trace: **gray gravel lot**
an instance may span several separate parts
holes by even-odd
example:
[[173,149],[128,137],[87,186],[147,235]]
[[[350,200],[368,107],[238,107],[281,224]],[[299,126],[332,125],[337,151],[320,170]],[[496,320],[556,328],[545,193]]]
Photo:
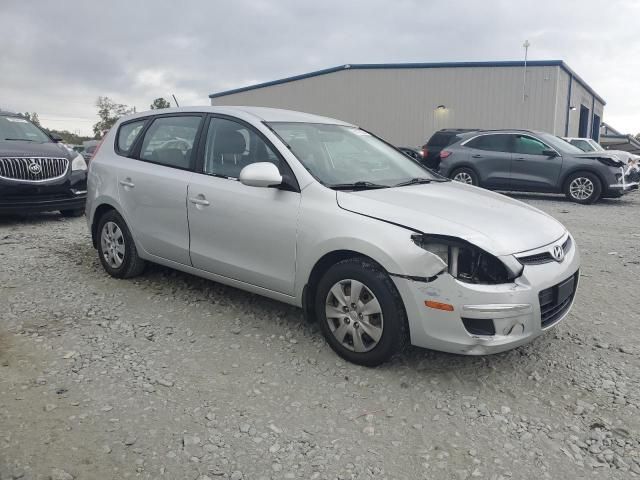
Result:
[[315,325],[303,323],[301,310],[156,265],[134,280],[114,280],[105,274],[91,245],[84,219],[64,219],[55,214],[0,218],[0,479],[121,479],[125,478],[214,479],[450,479],[632,478],[640,475],[640,281],[640,193],[590,206],[571,204],[561,197],[517,196],[559,218],[573,233],[582,251],[581,285],[574,310],[561,325],[532,344],[507,353],[484,357],[463,357],[414,348],[381,367],[372,370],[342,362],[325,343]]

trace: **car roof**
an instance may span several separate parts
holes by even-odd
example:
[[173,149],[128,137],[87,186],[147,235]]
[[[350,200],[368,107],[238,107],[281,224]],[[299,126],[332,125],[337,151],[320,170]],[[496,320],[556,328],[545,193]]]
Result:
[[154,115],[177,113],[214,113],[234,116],[241,119],[254,121],[275,122],[314,123],[350,126],[355,126],[347,122],[327,117],[297,111],[265,107],[245,106],[197,106],[193,107],[188,107],[170,108],[158,110],[152,110],[122,117],[122,121]]
[[20,116],[19,114],[12,112],[8,111],[0,110],[0,116]]

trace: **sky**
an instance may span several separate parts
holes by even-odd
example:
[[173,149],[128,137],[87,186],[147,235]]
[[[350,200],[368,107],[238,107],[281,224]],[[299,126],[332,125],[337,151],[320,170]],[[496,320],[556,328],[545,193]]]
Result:
[[640,32],[634,23],[640,16],[640,0],[535,0],[357,0],[231,0],[125,0],[96,1],[86,0],[0,0],[0,23],[3,29],[0,44],[0,109],[37,112],[44,127],[90,134],[97,119],[95,103],[98,96],[110,96],[115,102],[135,106],[138,111],[147,110],[154,98],[176,96],[181,105],[208,105],[210,93],[349,63],[376,63],[523,60],[523,41],[530,40],[529,60],[563,60],[607,101],[603,121],[626,133],[640,133]]

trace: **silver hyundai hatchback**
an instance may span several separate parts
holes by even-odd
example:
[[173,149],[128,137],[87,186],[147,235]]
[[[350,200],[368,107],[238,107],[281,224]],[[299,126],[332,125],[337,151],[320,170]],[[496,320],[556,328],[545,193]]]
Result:
[[539,210],[499,194],[439,177],[373,134],[342,121],[291,111],[254,107],[196,107],[147,112],[121,118],[106,136],[89,167],[87,210],[88,224],[103,267],[113,277],[126,278],[142,273],[146,262],[153,262],[301,307],[306,317],[317,321],[329,345],[346,360],[369,366],[380,364],[408,344],[455,353],[478,355],[504,351],[531,341],[566,317],[573,302],[578,284],[579,253],[573,238],[559,222]]

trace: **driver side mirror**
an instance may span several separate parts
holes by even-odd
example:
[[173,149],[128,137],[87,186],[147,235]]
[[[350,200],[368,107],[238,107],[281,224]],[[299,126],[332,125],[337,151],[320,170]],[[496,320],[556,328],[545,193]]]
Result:
[[273,163],[267,162],[256,162],[258,163],[249,164],[240,171],[239,180],[242,184],[249,186],[266,188],[278,186],[282,184],[283,178],[278,169]]
[[57,143],[63,141],[63,139],[59,134],[51,132],[50,135],[49,135],[52,140]]
[[560,155],[553,149],[546,149],[544,150],[543,150],[542,154],[550,158],[554,158]]

